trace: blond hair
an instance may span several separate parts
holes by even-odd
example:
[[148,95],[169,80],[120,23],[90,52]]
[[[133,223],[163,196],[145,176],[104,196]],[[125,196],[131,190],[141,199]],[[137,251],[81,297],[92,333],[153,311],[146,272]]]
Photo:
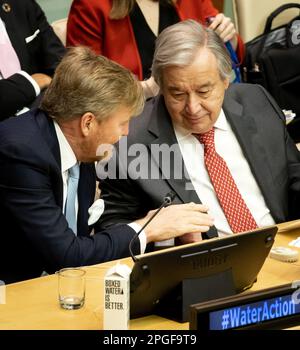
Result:
[[102,56],[97,55],[90,48],[80,46],[70,48],[58,66],[52,81],[43,98],[41,104],[41,109],[48,113],[51,117],[60,120],[69,120],[81,116],[87,112],[91,112],[96,116],[98,120],[102,120],[120,107],[128,107],[134,116],[140,114],[144,105],[144,95],[141,85],[130,71],[116,63]]

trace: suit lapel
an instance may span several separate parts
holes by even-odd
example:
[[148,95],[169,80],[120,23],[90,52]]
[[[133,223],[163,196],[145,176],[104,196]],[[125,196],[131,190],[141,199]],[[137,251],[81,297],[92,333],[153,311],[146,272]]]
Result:
[[[41,135],[42,135],[49,150],[45,150],[45,154],[49,154],[50,150],[50,157],[49,161],[52,165],[53,173],[49,175],[55,177],[55,181],[51,183],[56,185],[53,189],[57,204],[62,208],[63,206],[63,183],[61,173],[61,160],[58,139],[55,130],[54,124],[52,119],[48,117],[41,111],[37,109],[34,113],[36,121],[41,131]],[[52,159],[50,158],[52,154]]]
[[[183,203],[191,202],[200,203],[201,202],[194,189],[185,166],[177,140],[175,135],[173,126],[167,110],[162,96],[160,96],[155,107],[154,106],[148,127],[149,132],[153,137],[147,146],[150,150],[151,145],[156,144],[159,146],[166,145],[171,148],[176,156],[170,155],[170,169],[166,163],[162,168],[162,162],[159,156],[158,152],[151,152],[151,155],[155,162],[159,167],[165,179]],[[174,178],[175,169],[179,170],[181,166],[182,170],[179,174],[178,178]],[[187,190],[187,185],[190,190]]]
[[245,111],[242,105],[230,97],[225,97],[223,107],[224,113],[234,132],[251,169],[252,172],[269,208],[271,209],[273,200],[272,190],[270,186],[272,177],[271,171],[267,155],[260,136],[254,119],[249,112]]

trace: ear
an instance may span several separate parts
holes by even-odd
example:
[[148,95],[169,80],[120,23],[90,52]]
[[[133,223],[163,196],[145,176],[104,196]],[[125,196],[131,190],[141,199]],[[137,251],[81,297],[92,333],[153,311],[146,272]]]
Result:
[[93,126],[96,121],[96,118],[94,114],[90,112],[86,112],[85,114],[81,116],[80,122],[81,130],[84,136],[88,136],[92,130]]
[[224,83],[225,90],[229,87],[230,81],[228,78],[223,81]]

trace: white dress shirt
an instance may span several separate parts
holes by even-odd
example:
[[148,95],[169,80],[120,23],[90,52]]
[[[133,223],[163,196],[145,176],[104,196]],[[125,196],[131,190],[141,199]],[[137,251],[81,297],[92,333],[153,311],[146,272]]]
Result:
[[[68,170],[76,164],[77,160],[75,155],[71,147],[58,124],[54,120],[55,129],[59,144],[61,161],[61,170],[63,182],[63,212],[64,214],[67,194],[68,184]],[[99,219],[102,214],[104,210],[104,201],[98,198],[88,210],[89,216],[88,225],[92,225]],[[139,236],[140,244],[140,252],[144,253],[146,246],[146,235],[144,231],[142,231]],[[135,222],[128,224],[136,233],[142,228]],[[78,194],[75,201],[75,210],[78,215]]]
[[[215,147],[218,154],[224,159],[237,186],[246,204],[259,227],[271,225],[275,223],[266,204],[263,196],[258,186],[240,146],[225,116],[222,109],[215,125]],[[224,213],[219,203],[205,165],[204,158],[204,149],[202,144],[188,131],[176,126],[174,129],[185,164],[193,186],[189,188],[195,190],[202,203],[209,207],[209,213],[214,219],[214,223],[218,231],[220,236],[225,235],[232,234],[232,231],[228,223]]]

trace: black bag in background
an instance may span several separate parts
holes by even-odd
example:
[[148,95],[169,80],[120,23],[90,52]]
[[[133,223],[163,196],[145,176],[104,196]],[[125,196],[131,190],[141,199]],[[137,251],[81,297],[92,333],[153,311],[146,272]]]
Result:
[[243,81],[250,83],[255,83],[263,85],[270,93],[274,98],[282,109],[291,110],[296,113],[296,117],[287,127],[291,136],[296,142],[300,142],[300,15],[296,17],[288,23],[277,28],[271,29],[274,18],[287,9],[292,8],[298,8],[300,12],[300,4],[294,3],[289,3],[281,6],[270,14],[266,21],[265,28],[263,34],[246,43],[246,55],[243,67]]

